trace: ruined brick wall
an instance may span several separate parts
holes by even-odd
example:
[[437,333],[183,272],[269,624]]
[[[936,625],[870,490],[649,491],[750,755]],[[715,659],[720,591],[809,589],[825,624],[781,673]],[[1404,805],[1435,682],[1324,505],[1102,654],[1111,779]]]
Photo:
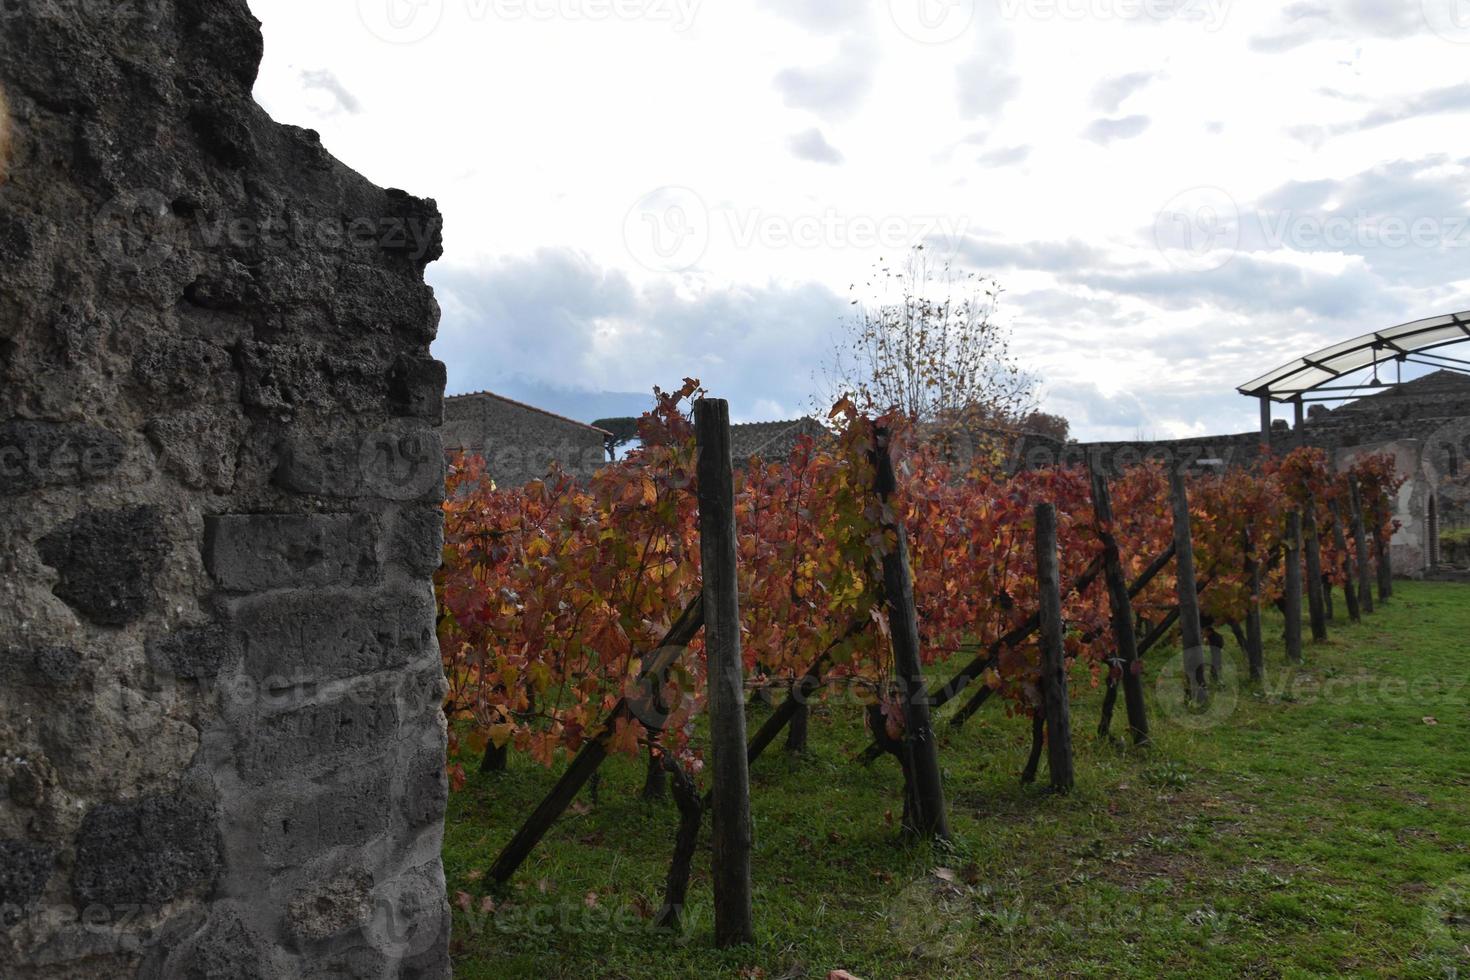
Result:
[[442,690],[430,579],[441,548],[443,368],[428,356],[439,313],[422,271],[442,250],[435,204],[374,186],[327,155],[313,132],[275,124],[250,99],[263,40],[243,0],[150,0],[146,2],[4,4],[0,11],[0,82],[10,109],[10,170],[0,189],[0,976],[29,977],[447,977],[447,913],[440,856],[444,799]]

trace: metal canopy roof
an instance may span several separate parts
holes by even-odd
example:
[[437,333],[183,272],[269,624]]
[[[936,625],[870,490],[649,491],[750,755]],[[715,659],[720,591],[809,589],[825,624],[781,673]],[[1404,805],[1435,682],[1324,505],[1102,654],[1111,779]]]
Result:
[[[1470,311],[1422,319],[1339,343],[1293,361],[1238,388],[1239,392],[1245,395],[1282,402],[1292,402],[1315,390],[1346,390],[1352,386],[1336,389],[1329,386],[1338,379],[1379,364],[1406,360],[1432,349],[1470,340]],[[1455,364],[1466,363],[1433,355],[1426,355]],[[1416,363],[1432,363],[1415,358]]]

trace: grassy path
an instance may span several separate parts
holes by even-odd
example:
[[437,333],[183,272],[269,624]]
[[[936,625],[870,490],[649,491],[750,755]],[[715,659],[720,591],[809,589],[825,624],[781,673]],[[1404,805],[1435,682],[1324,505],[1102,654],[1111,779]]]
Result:
[[[650,806],[635,799],[642,767],[621,760],[607,765],[599,805],[581,804],[551,834],[492,912],[456,910],[456,975],[462,978],[821,977],[838,967],[864,978],[1023,976],[1470,977],[1470,586],[1410,583],[1362,626],[1335,625],[1332,642],[1308,649],[1305,667],[1288,671],[1279,648],[1268,650],[1269,677],[1263,691],[1237,682],[1204,717],[1187,716],[1161,701],[1152,681],[1166,664],[1149,661],[1150,693],[1158,738],[1147,753],[1123,753],[1094,736],[1100,696],[1089,690],[1073,704],[1079,790],[1066,800],[1017,786],[1029,726],[989,706],[959,734],[945,734],[941,749],[956,845],[945,853],[898,843],[899,776],[889,759],[864,770],[849,759],[867,743],[855,708],[838,704],[812,718],[812,753],[794,760],[775,750],[753,768],[757,947],[722,954],[711,949],[707,849],[698,858],[685,935],[650,934],[645,919],[660,895],[676,822],[672,805]],[[479,776],[451,800],[445,855],[450,891],[479,892],[473,869],[483,868],[554,777],[517,758],[507,774]]]

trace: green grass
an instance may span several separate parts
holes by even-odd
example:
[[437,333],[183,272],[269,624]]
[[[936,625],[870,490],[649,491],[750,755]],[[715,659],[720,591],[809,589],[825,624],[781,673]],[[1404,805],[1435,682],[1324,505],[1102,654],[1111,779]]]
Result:
[[[1127,751],[1095,737],[1099,695],[1087,690],[1072,704],[1079,787],[1066,799],[1018,786],[1029,726],[989,705],[958,734],[940,726],[954,847],[904,844],[896,829],[901,781],[890,758],[865,769],[850,759],[867,744],[855,709],[834,704],[812,719],[812,752],[794,759],[775,748],[753,768],[757,942],[752,948],[713,950],[706,839],[696,860],[689,921],[681,935],[653,934],[644,917],[659,901],[676,823],[673,807],[637,801],[642,767],[620,759],[606,764],[600,802],[565,815],[488,912],[455,910],[455,975],[461,978],[716,977],[824,977],[838,967],[865,978],[1019,976],[1463,977],[1470,967],[1470,586],[1400,583],[1388,606],[1356,628],[1339,619],[1327,644],[1309,647],[1305,668],[1289,670],[1277,643],[1264,690],[1238,681],[1217,696],[1209,718],[1184,717],[1155,698],[1159,661],[1148,670],[1155,743],[1148,751]],[[451,801],[444,855],[450,890],[482,894],[478,875],[555,778],[522,758],[506,774],[477,775]]]

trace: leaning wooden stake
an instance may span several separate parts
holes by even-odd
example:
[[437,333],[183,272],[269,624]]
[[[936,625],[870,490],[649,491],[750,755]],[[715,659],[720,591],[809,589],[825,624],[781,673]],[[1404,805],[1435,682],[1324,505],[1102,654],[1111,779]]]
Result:
[[1284,597],[1285,639],[1288,661],[1299,664],[1302,660],[1302,608],[1301,515],[1299,511],[1293,510],[1288,513],[1285,540],[1285,593]]
[[[499,854],[485,876],[489,882],[502,883],[508,881],[541,839],[597,770],[607,755],[607,742],[615,730],[618,721],[640,719],[633,702],[625,695],[614,706],[600,727],[600,734],[586,744],[550,791]],[[648,692],[678,659],[704,624],[704,608],[702,599],[696,597],[669,629],[658,648],[644,658],[635,685],[639,692],[638,699],[650,699]],[[645,727],[655,729],[650,712],[642,712]]]
[[1042,658],[1042,687],[1046,720],[1048,760],[1052,790],[1061,794],[1069,794],[1074,785],[1074,777],[1069,698],[1065,660],[1064,634],[1057,550],[1057,512],[1054,504],[1042,503],[1035,508],[1035,548],[1041,618],[1040,643]]
[[1251,679],[1258,682],[1264,678],[1264,651],[1261,600],[1263,581],[1261,563],[1257,560],[1254,542],[1249,528],[1242,531],[1242,543],[1246,557],[1245,570],[1251,589],[1251,596],[1247,610],[1245,633],[1246,640],[1245,644]]
[[1350,620],[1355,623],[1360,622],[1361,618],[1352,559],[1348,549],[1341,508],[1337,500],[1333,499],[1330,503],[1330,512],[1333,523],[1334,542],[1341,557],[1342,567],[1344,597]]
[[[1116,647],[1117,665],[1121,673],[1121,681],[1130,729],[1135,745],[1147,742],[1149,732],[1141,674],[1139,670],[1134,614],[1130,599],[1128,585],[1122,568],[1118,544],[1112,529],[1114,518],[1106,477],[1095,469],[1090,473],[1095,515],[1104,549],[1104,576],[1110,599],[1111,621]],[[1109,695],[1115,695],[1114,685],[1110,684]]]
[[728,406],[723,399],[700,399],[695,405],[700,543],[706,623],[705,627],[712,783],[712,871],[715,945],[721,948],[753,942],[751,855],[752,835],[744,707],[744,671],[741,653],[737,571],[737,553]]
[[1310,618],[1310,626],[1314,642],[1325,642],[1328,637],[1326,621],[1326,602],[1322,571],[1320,543],[1314,501],[1309,499],[1303,512],[1302,520],[1303,524],[1305,569]]
[[1351,518],[1356,550],[1356,559],[1358,579],[1358,598],[1361,611],[1371,615],[1375,610],[1373,596],[1373,582],[1361,496],[1357,481],[1354,477],[1349,477]]
[[653,759],[672,776],[673,793],[680,816],[674,851],[666,881],[664,902],[655,920],[656,927],[666,929],[677,929],[681,926],[683,909],[686,902],[689,878],[705,807],[692,780],[682,767],[670,758],[660,755]]
[[1185,671],[1191,696],[1198,703],[1203,703],[1207,696],[1204,675],[1204,646],[1192,543],[1191,522],[1186,484],[1182,469],[1176,465],[1171,470],[1170,476],[1175,548],[1177,555],[1177,584]]
[[[883,588],[887,607],[896,679],[902,687],[904,722],[904,741],[912,756],[915,812],[912,829],[922,836],[947,839],[949,835],[936,740],[931,724],[929,698],[921,664],[917,616],[913,593],[906,533],[901,522],[895,521],[884,530],[892,537],[892,543],[882,556]],[[880,427],[875,434],[876,493],[885,502],[898,488],[888,443],[890,433]]]

